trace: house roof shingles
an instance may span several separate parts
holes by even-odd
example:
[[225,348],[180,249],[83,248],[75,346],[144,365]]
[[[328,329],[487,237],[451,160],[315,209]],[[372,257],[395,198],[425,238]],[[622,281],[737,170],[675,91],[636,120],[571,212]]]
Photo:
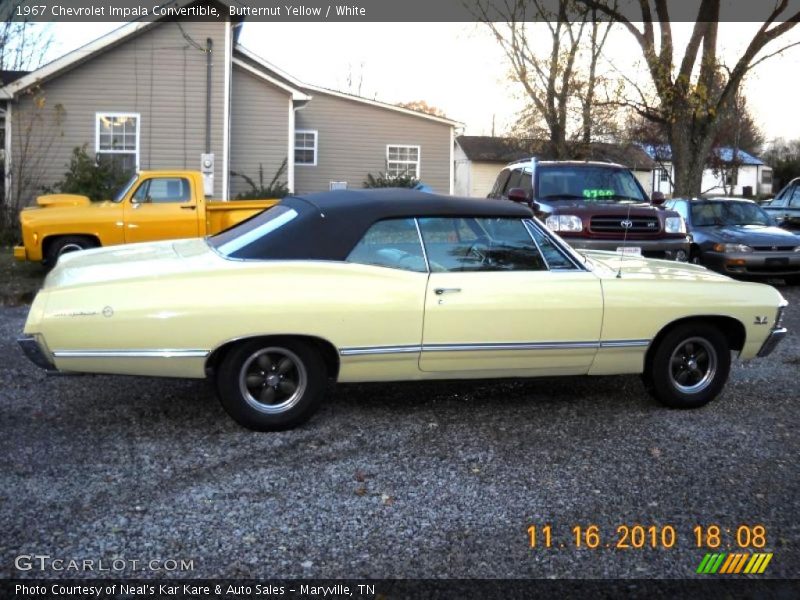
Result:
[[[473,161],[508,163],[534,156],[541,160],[553,160],[557,156],[550,142],[541,140],[495,137],[489,136],[458,136],[457,142],[469,159]],[[617,144],[597,142],[588,143],[573,142],[568,144],[570,160],[598,160],[622,164],[635,170],[651,170],[656,167],[656,163],[640,146],[633,144]]]

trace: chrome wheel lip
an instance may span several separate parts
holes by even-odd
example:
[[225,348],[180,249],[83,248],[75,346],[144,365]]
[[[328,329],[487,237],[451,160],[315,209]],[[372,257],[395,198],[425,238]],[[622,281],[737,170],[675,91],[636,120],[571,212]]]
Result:
[[[717,370],[718,360],[716,351],[711,343],[703,337],[689,337],[677,344],[670,357],[668,365],[670,381],[679,392],[686,394],[696,394],[703,391],[709,387],[713,381]],[[699,381],[691,385],[683,385],[676,378],[676,372],[680,372],[680,367],[675,367],[676,358],[693,370],[702,370],[702,376]],[[700,369],[696,359],[692,358],[687,348],[691,344],[696,345],[707,353],[708,358],[704,369]]]
[[[307,371],[304,364],[297,354],[283,347],[272,346],[259,349],[251,354],[243,363],[239,373],[239,387],[242,397],[249,406],[259,412],[267,414],[280,414],[289,410],[297,404],[304,394],[307,386],[308,378]],[[247,385],[246,381],[251,372],[253,364],[263,355],[269,355],[272,359],[273,369],[282,359],[289,359],[292,363],[292,370],[297,375],[287,379],[296,385],[294,392],[288,397],[275,404],[267,404],[261,401],[253,395]],[[270,378],[270,383],[274,383],[276,375],[271,372],[265,375],[265,381]]]
[[84,250],[84,247],[77,243],[69,243],[62,246],[59,250],[58,255],[59,257],[64,254],[72,252]]

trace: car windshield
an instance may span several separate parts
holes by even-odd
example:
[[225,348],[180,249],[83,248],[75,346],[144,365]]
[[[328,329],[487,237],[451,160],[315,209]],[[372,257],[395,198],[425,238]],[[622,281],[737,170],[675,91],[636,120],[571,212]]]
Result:
[[118,202],[122,201],[125,196],[132,187],[137,180],[139,175],[133,175],[116,193],[113,197],[113,202]]
[[281,205],[276,205],[222,232],[207,238],[208,244],[219,253],[225,256],[230,256],[283,226],[299,215],[294,209]]
[[720,201],[716,202],[704,202],[692,204],[691,209],[692,224],[697,227],[736,225],[753,225],[768,226],[772,224],[771,219],[766,212],[754,203],[735,201]]
[[598,203],[637,203],[648,202],[632,173],[627,169],[602,166],[582,166],[560,165],[558,166],[540,166],[538,176],[538,198],[543,200],[552,199],[572,199]]

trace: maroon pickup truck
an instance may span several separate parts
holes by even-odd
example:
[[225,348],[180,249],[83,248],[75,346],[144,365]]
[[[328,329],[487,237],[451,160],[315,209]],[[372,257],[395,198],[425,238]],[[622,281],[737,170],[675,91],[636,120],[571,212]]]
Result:
[[684,261],[688,258],[690,246],[685,223],[680,215],[676,212],[655,207],[630,169],[621,165],[603,162],[561,161],[539,161],[533,159],[511,163],[501,171],[488,197],[508,199],[530,205],[535,215],[576,249],[604,250],[643,255],[647,257]]

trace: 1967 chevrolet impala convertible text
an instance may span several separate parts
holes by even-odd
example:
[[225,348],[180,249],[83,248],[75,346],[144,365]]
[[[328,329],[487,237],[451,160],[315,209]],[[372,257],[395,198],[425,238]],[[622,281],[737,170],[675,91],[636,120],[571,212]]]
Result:
[[720,393],[730,370],[732,350],[744,359],[768,355],[786,332],[780,321],[786,302],[774,288],[762,284],[738,282],[699,266],[600,252],[578,254],[531,216],[528,208],[511,202],[452,198],[405,190],[335,191],[290,198],[215,237],[86,250],[62,256],[34,301],[20,342],[28,357],[47,370],[213,379],[226,412],[242,425],[259,430],[287,429],[306,421],[319,406],[329,380],[347,382],[580,375],[641,374],[647,388],[666,406],[684,408],[703,406]]

